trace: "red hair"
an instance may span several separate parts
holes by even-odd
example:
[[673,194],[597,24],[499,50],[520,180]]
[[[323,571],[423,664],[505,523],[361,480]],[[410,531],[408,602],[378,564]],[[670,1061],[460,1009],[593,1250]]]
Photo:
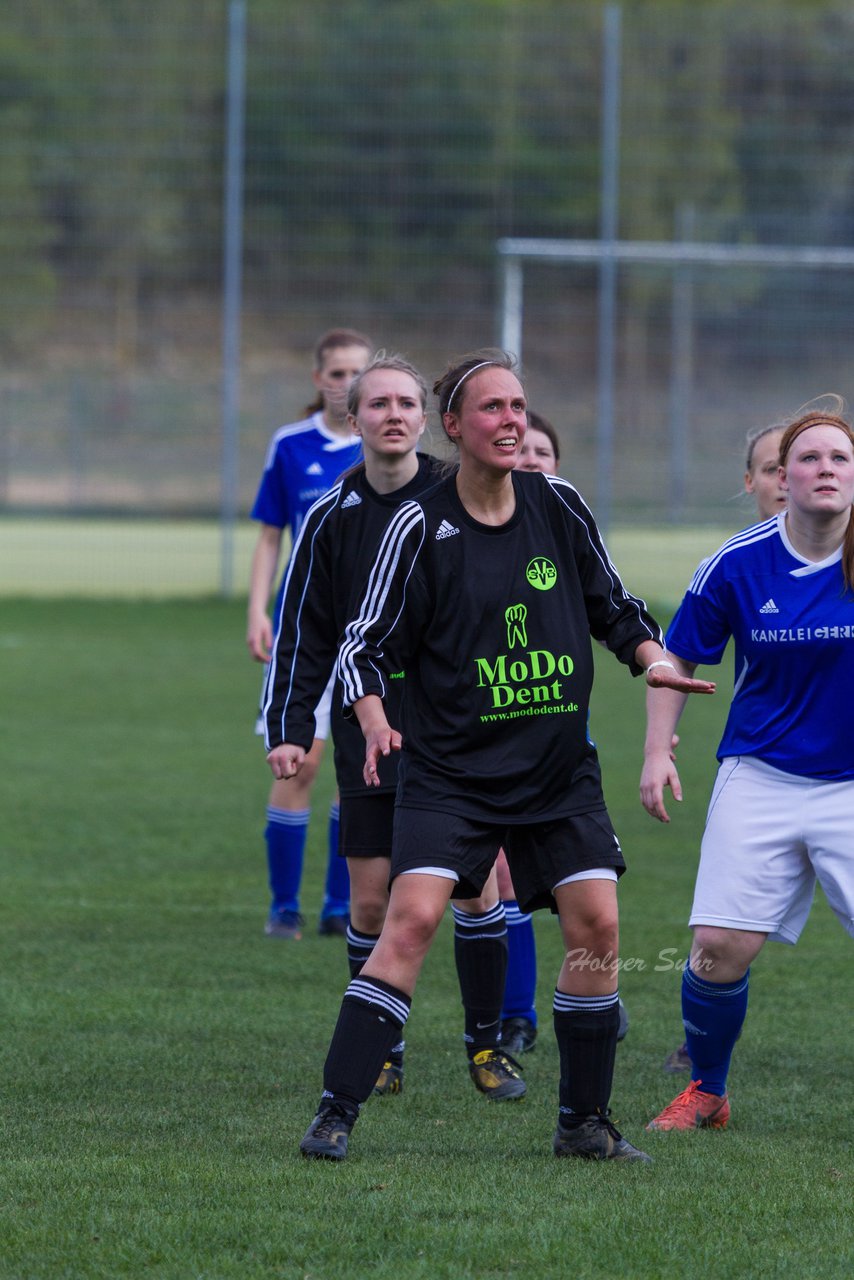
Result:
[[[851,426],[844,418],[837,414],[812,410],[803,414],[787,427],[781,440],[779,457],[781,466],[785,467],[787,458],[794,442],[805,430],[815,426],[828,426],[842,430],[854,450],[854,433]],[[854,592],[854,506],[852,506],[842,545],[842,567],[844,580],[848,589]]]

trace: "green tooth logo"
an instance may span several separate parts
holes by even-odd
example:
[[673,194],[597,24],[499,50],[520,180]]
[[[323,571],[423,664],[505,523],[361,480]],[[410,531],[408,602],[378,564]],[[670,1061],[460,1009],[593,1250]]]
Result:
[[513,649],[517,642],[523,648],[527,647],[526,623],[527,611],[525,604],[519,604],[507,608],[505,612],[505,620],[507,624],[507,641],[508,649]]
[[550,590],[555,584],[557,577],[557,571],[553,562],[544,556],[537,556],[530,561],[526,569],[526,578],[529,584],[536,589],[542,591]]

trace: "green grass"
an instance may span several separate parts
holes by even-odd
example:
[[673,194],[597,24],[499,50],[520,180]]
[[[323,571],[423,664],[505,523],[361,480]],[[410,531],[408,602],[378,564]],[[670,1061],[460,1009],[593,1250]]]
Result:
[[524,1104],[490,1105],[472,1090],[465,1071],[459,1004],[447,921],[428,960],[407,1030],[406,1092],[365,1106],[343,1167],[302,1162],[296,1147],[318,1097],[322,1062],[347,976],[342,943],[314,935],[323,869],[324,814],[333,783],[326,761],[307,863],[305,909],[311,927],[298,945],[265,939],[262,933],[266,899],[262,828],[269,779],[252,726],[259,671],[245,657],[240,603],[0,601],[0,811],[2,818],[0,881],[0,1276],[5,1280],[135,1277],[184,1279],[519,1277],[841,1277],[850,1274],[852,1177],[846,1086],[852,1067],[844,935],[820,896],[798,948],[769,947],[753,968],[751,1011],[730,1078],[735,1119],[725,1134],[644,1135],[643,1124],[676,1090],[659,1064],[680,1038],[677,960],[685,958],[687,911],[724,700],[697,700],[686,714],[680,760],[687,798],[666,830],[646,817],[637,799],[644,689],[601,654],[593,722],[603,758],[607,796],[631,868],[621,886],[623,956],[639,962],[621,978],[632,1026],[619,1054],[612,1106],[621,1129],[657,1157],[651,1169],[556,1162],[549,1153],[556,1106],[556,1050],[549,1029],[550,996],[561,955],[556,923],[537,916],[542,1030],[537,1050],[524,1060],[530,1093]]
[[[216,521],[5,517],[0,520],[0,597],[143,598],[183,598],[213,595],[221,590],[223,534]],[[720,544],[733,531],[732,527],[615,528],[608,539],[609,552],[631,590],[675,608],[699,560]],[[234,527],[231,553],[233,560],[232,585],[239,595],[245,592],[258,525],[243,520]]]
[[[182,598],[213,595],[221,590],[223,532],[213,520],[171,520],[7,517],[0,519],[0,596],[102,598]],[[242,594],[248,584],[250,563],[258,526],[244,520],[234,527],[231,548],[234,587]]]

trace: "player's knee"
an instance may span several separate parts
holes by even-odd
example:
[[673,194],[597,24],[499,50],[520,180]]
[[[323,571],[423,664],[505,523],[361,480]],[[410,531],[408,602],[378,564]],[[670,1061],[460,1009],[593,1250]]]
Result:
[[317,767],[305,763],[296,775],[274,781],[271,789],[269,802],[272,806],[293,811],[310,808],[313,783],[317,774]]
[[619,941],[619,917],[616,903],[607,902],[599,904],[591,904],[585,909],[573,912],[565,923],[565,935],[576,945],[583,945],[604,954],[609,951],[616,952]]
[[761,946],[765,935],[759,934],[745,934],[741,931],[700,925],[695,926],[690,962],[692,970],[710,980],[733,980],[745,972]]
[[604,958],[612,956],[616,957],[619,950],[619,927],[617,917],[609,917],[595,920],[591,928],[589,946],[591,951],[595,952]]
[[381,931],[385,921],[388,899],[386,894],[377,893],[368,895],[360,895],[357,901],[351,897],[351,919],[355,928],[362,932],[372,935],[378,935]]
[[310,790],[316,780],[319,770],[319,761],[308,755],[305,759],[297,777],[298,781],[306,791]]
[[487,887],[482,895],[476,898],[456,901],[455,904],[457,908],[469,914],[483,914],[494,909],[499,902],[497,891]]
[[388,940],[403,960],[410,961],[427,953],[440,921],[428,910],[414,910],[396,920]]

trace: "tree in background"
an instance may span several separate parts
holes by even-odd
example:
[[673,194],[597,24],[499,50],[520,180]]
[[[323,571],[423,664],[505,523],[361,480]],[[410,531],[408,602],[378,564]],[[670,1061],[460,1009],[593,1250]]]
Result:
[[39,64],[31,45],[0,29],[0,211],[0,275],[4,302],[0,310],[0,346],[13,353],[25,350],[49,316],[55,298],[57,278],[49,257],[56,233],[42,194],[49,179],[49,160],[42,145],[57,107],[45,69]]

